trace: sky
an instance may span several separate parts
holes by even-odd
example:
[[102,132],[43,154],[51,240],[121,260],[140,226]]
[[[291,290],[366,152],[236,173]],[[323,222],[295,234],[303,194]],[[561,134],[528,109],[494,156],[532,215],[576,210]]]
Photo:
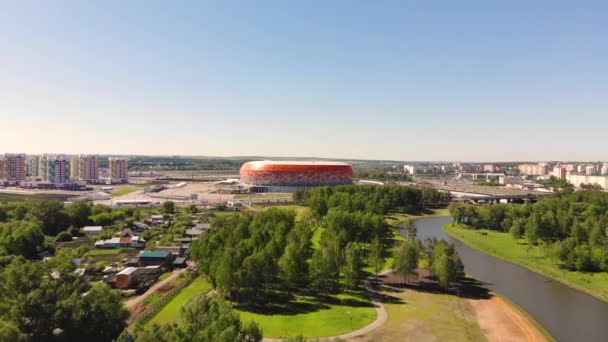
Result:
[[150,1],[23,1],[0,1],[0,152],[236,156],[240,155],[409,160],[494,161],[537,160],[608,160],[608,6],[607,2],[561,1]]

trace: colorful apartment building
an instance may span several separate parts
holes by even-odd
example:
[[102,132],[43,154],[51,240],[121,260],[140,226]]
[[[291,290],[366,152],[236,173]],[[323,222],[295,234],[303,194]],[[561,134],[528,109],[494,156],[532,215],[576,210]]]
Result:
[[78,173],[78,179],[79,179],[88,183],[97,183],[99,179],[99,163],[98,156],[94,155],[80,155],[78,158],[79,162]]

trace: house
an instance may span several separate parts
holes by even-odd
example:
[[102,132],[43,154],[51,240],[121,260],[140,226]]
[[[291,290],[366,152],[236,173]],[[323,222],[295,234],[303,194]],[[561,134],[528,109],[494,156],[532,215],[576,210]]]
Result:
[[128,267],[116,274],[116,278],[115,285],[117,288],[126,289],[131,287],[137,282],[139,275],[138,268],[134,267]]
[[211,223],[206,222],[204,223],[199,223],[195,224],[194,229],[203,230],[207,230],[211,228]]
[[139,222],[132,222],[130,225],[130,227],[136,231],[142,231],[146,229],[149,229],[149,226],[143,223]]
[[114,237],[110,239],[105,239],[96,241],[94,245],[95,245],[96,248],[108,248],[106,249],[116,248],[120,247],[120,237]]
[[172,260],[170,252],[158,251],[142,251],[139,256],[140,262],[139,260],[140,266],[150,266],[161,265],[166,266],[170,265]]
[[110,239],[101,240],[95,241],[95,248],[119,248],[123,247],[144,248],[145,246],[145,240],[139,236],[122,236],[120,237],[114,237]]
[[131,267],[135,267],[139,265],[139,258],[137,257],[131,257],[133,258],[128,258],[125,264],[126,266]]
[[82,233],[86,236],[95,236],[100,234],[103,232],[104,228],[103,226],[84,226],[86,227],[82,228]]
[[175,258],[179,256],[181,252],[181,248],[178,246],[156,246],[154,249],[154,251],[159,251],[171,253],[172,257]]
[[243,206],[243,203],[240,201],[227,201],[226,204],[227,207],[230,208],[239,208]]
[[176,258],[174,262],[172,263],[172,267],[175,268],[182,268],[187,267],[186,258],[184,257],[178,257],[180,258]]
[[164,216],[162,215],[151,215],[150,219],[149,221],[153,224],[160,224],[164,223]]
[[196,239],[197,238],[204,233],[204,230],[194,229],[188,229],[185,231],[185,235],[192,239]]

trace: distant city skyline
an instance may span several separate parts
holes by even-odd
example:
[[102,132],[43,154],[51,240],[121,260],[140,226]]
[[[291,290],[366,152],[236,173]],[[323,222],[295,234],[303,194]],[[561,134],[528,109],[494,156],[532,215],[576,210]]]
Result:
[[390,1],[367,3],[310,1],[303,3],[237,1],[229,4],[186,2],[152,4],[145,1],[36,2],[24,1],[0,3],[0,152],[189,156],[269,156],[375,160],[492,162],[509,161],[608,161],[608,95],[608,4],[564,4],[552,1],[495,3],[476,1],[411,5]]

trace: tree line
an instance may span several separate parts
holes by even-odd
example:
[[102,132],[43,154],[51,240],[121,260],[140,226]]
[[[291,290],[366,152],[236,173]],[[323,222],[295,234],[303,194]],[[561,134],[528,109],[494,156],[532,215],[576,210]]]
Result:
[[550,255],[554,257],[566,268],[586,272],[608,272],[608,193],[595,190],[589,190],[543,199],[533,204],[502,204],[477,206],[465,204],[452,204],[449,209],[455,224],[462,224],[474,228],[485,228],[498,231],[508,232],[516,239],[524,238],[534,245],[541,244],[545,245]]
[[384,215],[391,211],[418,212],[424,208],[433,207],[448,206],[452,196],[446,192],[441,192],[435,189],[425,188],[419,189],[414,187],[394,185],[377,186],[373,185],[342,185],[334,187],[323,187],[296,191],[292,197],[296,203],[308,205],[318,218],[326,215],[329,209],[336,208],[351,212],[358,211],[364,211]]

